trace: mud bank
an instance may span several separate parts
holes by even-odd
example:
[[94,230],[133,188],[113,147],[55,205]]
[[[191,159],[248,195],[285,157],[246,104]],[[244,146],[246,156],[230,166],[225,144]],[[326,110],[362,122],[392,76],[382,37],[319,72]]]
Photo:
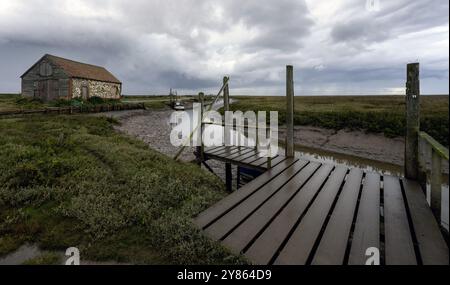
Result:
[[[372,134],[359,131],[342,130],[338,131],[320,128],[304,126],[295,126],[295,144],[308,147],[375,160],[403,166],[404,152],[404,138],[388,138],[381,134]],[[99,114],[114,117],[120,121],[121,125],[115,128],[120,131],[136,137],[147,143],[153,148],[165,154],[170,155],[175,154],[178,148],[174,147],[170,144],[170,126],[168,120],[172,110],[135,110],[131,111],[113,112]],[[182,159],[186,161],[194,160],[193,148],[189,148],[183,154]],[[282,141],[285,135],[285,128],[281,127],[279,131],[279,139]]]
[[[404,138],[400,137],[392,138],[385,137],[383,134],[366,133],[362,131],[348,130],[341,130],[337,131],[329,129],[305,126],[295,126],[294,139],[296,145],[306,147],[313,151],[321,152],[326,151],[329,155],[338,154],[342,157],[349,156],[348,160],[358,157],[366,160],[388,164],[396,166],[401,170],[404,162]],[[170,129],[169,118],[173,110],[169,109],[163,110],[138,110],[104,113],[98,115],[114,116],[121,124],[115,127],[119,131],[135,137],[143,141],[153,148],[169,156],[174,156],[179,148],[172,146],[170,142]],[[210,161],[209,163],[219,177],[224,178],[224,168],[222,163],[215,161]],[[195,159],[193,154],[194,148],[186,148],[181,157],[182,161],[191,161]],[[280,141],[283,142],[285,135],[285,127],[280,127],[278,136]],[[444,173],[448,173],[448,164],[443,164]]]

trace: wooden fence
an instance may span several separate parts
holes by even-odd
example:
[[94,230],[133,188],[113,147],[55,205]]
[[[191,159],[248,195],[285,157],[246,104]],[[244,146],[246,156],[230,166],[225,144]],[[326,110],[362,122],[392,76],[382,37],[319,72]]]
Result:
[[112,105],[110,104],[105,104],[90,106],[80,106],[58,107],[47,107],[39,109],[21,109],[4,111],[0,111],[0,116],[18,115],[37,114],[64,114],[87,113],[95,113],[115,111],[132,110],[141,109],[145,109],[145,103],[125,103],[123,104]]

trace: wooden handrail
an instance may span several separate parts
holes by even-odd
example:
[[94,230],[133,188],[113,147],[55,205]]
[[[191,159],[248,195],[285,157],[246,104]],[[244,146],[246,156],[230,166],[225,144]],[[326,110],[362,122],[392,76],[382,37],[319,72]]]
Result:
[[431,164],[429,181],[430,183],[430,207],[437,220],[441,223],[441,212],[442,202],[441,198],[442,194],[442,160],[449,160],[449,150],[443,146],[433,138],[425,132],[418,132],[419,148],[418,160],[420,172],[419,180],[424,187],[427,183],[427,161],[423,155],[431,150]]
[[428,143],[435,152],[441,157],[447,160],[449,160],[449,150],[442,145],[438,142],[432,137],[428,134],[426,132],[420,131],[418,134],[419,138],[423,139],[424,141]]
[[[202,115],[201,122],[196,126],[195,126],[193,131],[192,131],[188,137],[184,142],[179,150],[176,154],[173,159],[176,161],[182,153],[186,147],[186,143],[187,143],[191,140],[193,135],[201,125],[201,123],[204,119],[203,114]],[[207,111],[205,112],[209,112],[212,108],[214,104],[215,104],[222,93],[228,85],[229,83],[229,79],[227,76],[224,80],[223,84],[215,98],[210,106],[209,106]]]

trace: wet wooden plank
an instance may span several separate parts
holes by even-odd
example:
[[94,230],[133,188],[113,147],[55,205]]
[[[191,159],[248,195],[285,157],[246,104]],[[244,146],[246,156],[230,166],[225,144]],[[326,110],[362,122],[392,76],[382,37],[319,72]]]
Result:
[[302,169],[308,162],[302,160],[295,163],[277,177],[266,184],[254,194],[216,221],[210,226],[205,229],[205,232],[211,237],[215,239],[222,239],[225,235],[242,221],[246,219],[249,215],[261,205]]
[[246,155],[247,154],[254,153],[254,150],[250,148],[242,148],[237,152],[225,158],[232,160],[237,159],[241,157]]
[[375,173],[366,173],[361,194],[361,196],[355,227],[353,234],[348,264],[353,265],[364,265],[368,257],[365,255],[368,248],[373,247],[380,249],[380,175]]
[[234,158],[234,161],[241,163],[241,162],[250,157],[257,155],[256,149],[255,151],[253,148],[253,150],[246,154],[238,157]]
[[244,248],[258,233],[276,214],[277,212],[281,210],[283,206],[303,185],[314,173],[320,165],[319,163],[310,163],[304,168],[292,179],[285,185],[260,208],[254,213],[243,223],[230,234],[222,243],[232,249],[237,253],[240,253]]
[[449,265],[449,250],[441,232],[438,224],[430,208],[427,203],[425,196],[420,185],[416,181],[412,181],[404,178],[402,180],[404,186],[406,198],[410,211],[413,225],[417,240],[422,261],[424,265]]
[[225,149],[225,146],[218,146],[220,147],[215,147],[205,148],[205,151],[203,151],[207,154],[212,154],[216,152],[219,152]]
[[333,168],[333,166],[331,165],[326,164],[319,168],[319,169],[307,183],[302,188],[297,194],[283,210],[272,222],[256,240],[246,252],[245,256],[254,263],[264,265],[268,264],[271,259],[274,255],[298,220],[302,216]]
[[[272,167],[276,166],[278,164],[287,158],[284,156],[277,156],[276,158],[272,159],[271,164]],[[268,164],[266,159],[266,162],[260,165],[260,167],[267,168],[268,168]]]
[[334,201],[347,172],[347,167],[338,166],[333,172],[302,220],[293,233],[289,240],[276,259],[274,265],[281,265],[287,264],[291,265],[300,265],[305,264],[316,240],[321,230],[323,224]]
[[[267,162],[267,157],[261,157],[261,158],[251,163],[258,166],[259,166]],[[277,155],[279,154],[275,154],[271,156],[272,158],[273,159],[274,159],[279,156]]]
[[260,157],[259,153],[257,153],[253,156],[251,156],[247,158],[240,161],[241,163],[246,164],[253,165],[253,161],[254,162],[257,160],[261,159],[261,155]]
[[237,204],[243,200],[244,200],[254,193],[267,183],[278,176],[290,166],[299,159],[287,159],[275,167],[267,171],[262,174],[257,178],[248,183],[237,191],[234,192],[223,199],[203,212],[199,214],[195,220],[196,225],[203,228]]
[[217,156],[224,157],[228,156],[239,151],[240,150],[236,147],[223,147],[225,148],[221,150],[213,153],[211,155]]
[[385,259],[386,265],[413,265],[417,263],[406,211],[401,190],[399,178],[390,176],[384,176],[384,201],[385,245]]
[[332,215],[328,223],[313,260],[312,264],[323,265],[342,265],[344,261],[345,253],[356,207],[362,179],[363,171],[359,169],[352,169],[347,177],[347,178]]

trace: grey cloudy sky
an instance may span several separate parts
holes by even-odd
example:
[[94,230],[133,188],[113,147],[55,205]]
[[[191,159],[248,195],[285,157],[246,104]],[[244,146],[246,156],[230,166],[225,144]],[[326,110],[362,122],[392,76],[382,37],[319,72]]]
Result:
[[48,53],[106,67],[122,81],[125,94],[166,94],[171,86],[185,93],[202,91],[211,92],[217,91],[223,75],[231,75],[231,94],[284,94],[285,64],[293,64],[295,69],[296,94],[310,95],[335,94],[403,94],[406,63],[420,60],[421,70],[422,93],[449,94],[449,0],[379,0],[378,9],[367,9],[367,0],[320,1],[316,0],[72,0],[0,0],[0,92],[18,92],[20,88],[20,75],[44,54]]

